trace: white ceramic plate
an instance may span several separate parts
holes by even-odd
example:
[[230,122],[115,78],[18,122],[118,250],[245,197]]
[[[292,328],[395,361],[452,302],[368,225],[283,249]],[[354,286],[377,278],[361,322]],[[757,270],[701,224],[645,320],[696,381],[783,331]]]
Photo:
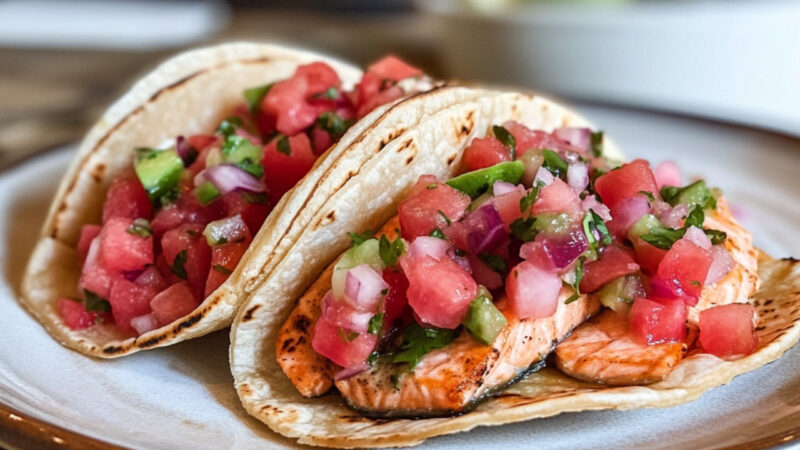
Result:
[[[26,416],[110,443],[137,448],[241,448],[289,446],[292,442],[274,434],[244,412],[236,396],[228,366],[228,337],[225,331],[168,348],[139,353],[123,359],[108,361],[92,360],[58,345],[14,302],[19,279],[54,190],[75,149],[66,148],[37,157],[0,175],[0,246],[5,277],[0,286],[0,413],[6,406],[22,414],[0,414],[0,423],[27,422]],[[423,445],[428,448],[459,448],[535,447],[547,448],[712,447],[800,438],[789,431],[800,426],[800,348],[795,348],[764,368],[738,377],[729,385],[710,391],[693,403],[666,409],[575,413],[432,439]],[[705,175],[712,185],[722,186],[731,202],[744,212],[743,222],[756,234],[756,243],[774,256],[800,256],[800,140],[737,127],[635,111],[584,106],[578,108],[613,137],[630,158],[642,156],[657,162],[669,158],[678,161],[687,176]],[[40,424],[32,428],[34,434],[52,432]],[[57,436],[53,444],[63,444]]]

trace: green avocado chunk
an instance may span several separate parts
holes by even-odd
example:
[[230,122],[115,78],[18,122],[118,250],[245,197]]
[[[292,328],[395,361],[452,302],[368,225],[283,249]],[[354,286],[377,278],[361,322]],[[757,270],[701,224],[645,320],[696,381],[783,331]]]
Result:
[[162,150],[148,149],[142,149],[135,163],[135,171],[144,188],[149,195],[151,201],[155,201],[168,194],[171,190],[175,188],[180,180],[182,170],[184,169],[183,162],[175,149]]

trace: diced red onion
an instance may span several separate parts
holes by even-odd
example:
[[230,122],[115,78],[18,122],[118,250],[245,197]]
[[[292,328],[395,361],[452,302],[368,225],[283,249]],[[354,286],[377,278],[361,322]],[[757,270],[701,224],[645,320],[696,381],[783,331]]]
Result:
[[625,199],[619,202],[615,209],[613,218],[614,222],[614,228],[626,232],[634,224],[650,211],[650,204],[647,197],[639,193],[638,195]]
[[536,240],[541,242],[546,253],[550,258],[557,269],[562,269],[568,266],[588,249],[588,243],[585,235],[582,229],[578,227],[570,227],[569,231],[559,234],[550,234],[552,235],[541,234],[537,236]]
[[484,261],[477,257],[471,254],[468,256],[471,269],[469,272],[472,274],[474,281],[490,290],[498,289],[503,286],[503,280],[499,273],[488,266]]
[[581,206],[584,212],[588,212],[592,210],[600,216],[604,221],[608,221],[612,220],[609,208],[604,204],[598,201],[594,195],[589,195],[581,201]]
[[527,242],[521,246],[519,256],[523,259],[531,263],[539,269],[549,272],[555,272],[558,270],[552,260],[543,247],[541,241],[530,241],[532,242]]
[[339,381],[347,379],[353,376],[370,369],[371,368],[370,363],[364,362],[347,368],[345,368],[336,373],[334,377],[334,381]]
[[712,243],[709,237],[699,228],[695,226],[690,226],[687,230],[684,235],[684,239],[688,240],[699,247],[707,250],[711,248]]
[[[679,228],[683,226],[683,222],[689,213],[689,207],[685,204],[679,204],[674,207],[670,208],[669,205],[664,202],[654,202],[653,209],[654,211],[660,208],[661,212],[654,212],[658,218],[665,226],[673,228]],[[666,205],[666,209],[662,209],[662,205]]]
[[553,182],[554,178],[551,172],[541,166],[537,171],[534,180],[534,186],[540,184],[539,182],[544,185],[548,185]]
[[239,189],[254,192],[265,192],[266,189],[263,183],[247,172],[232,164],[220,164],[215,166],[207,168],[196,175],[194,179],[195,186],[199,186],[208,181],[212,183],[220,192],[223,195]]
[[324,298],[322,304],[322,314],[328,322],[336,326],[359,333],[363,333],[367,331],[369,322],[374,315],[374,312],[363,312],[359,311],[353,306],[345,301],[341,301],[334,298],[333,294],[329,291]]
[[185,137],[181,135],[177,137],[176,142],[176,151],[180,157],[183,161],[185,165],[189,165],[196,159],[197,155],[197,150],[193,148]]
[[375,313],[382,297],[381,291],[390,287],[375,270],[367,264],[362,264],[348,270],[345,281],[345,299],[351,303],[360,311]]
[[439,238],[427,236],[419,236],[410,245],[407,253],[409,258],[414,259],[426,255],[438,261],[445,255],[448,249],[449,245],[447,241]]
[[153,330],[159,328],[158,321],[152,313],[149,313],[144,315],[132,318],[130,321],[130,325],[137,331],[138,335],[141,335]]
[[676,163],[672,161],[663,161],[655,167],[654,172],[655,179],[658,189],[660,189],[665,186],[681,186],[681,180],[680,171]]
[[571,164],[568,166],[567,175],[567,181],[569,185],[576,193],[580,194],[589,184],[588,168],[585,163],[580,162]]
[[709,268],[704,285],[714,284],[726,276],[735,266],[735,262],[728,251],[721,245],[715,245],[711,247],[712,258],[712,262]]
[[471,213],[461,222],[466,226],[467,236],[467,243],[473,254],[479,254],[496,249],[507,237],[501,218],[493,203],[489,202]]
[[515,185],[501,180],[494,182],[493,189],[493,196],[499,196],[508,193],[512,192],[518,188]]
[[553,134],[559,138],[566,141],[571,145],[585,152],[589,150],[591,141],[591,131],[589,128],[575,127],[564,127],[555,130]]

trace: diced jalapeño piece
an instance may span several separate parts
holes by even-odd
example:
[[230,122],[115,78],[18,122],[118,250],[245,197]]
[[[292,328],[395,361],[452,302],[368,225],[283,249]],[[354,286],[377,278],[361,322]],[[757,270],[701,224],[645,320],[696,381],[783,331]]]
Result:
[[505,181],[516,185],[520,180],[524,171],[524,166],[522,162],[518,161],[507,161],[485,168],[465,173],[449,180],[445,183],[456,189],[465,193],[474,199],[483,193],[488,191],[490,186],[493,186],[496,181]]
[[464,326],[476,340],[486,345],[490,345],[501,331],[507,324],[506,318],[497,308],[492,301],[488,292],[485,288],[481,287],[478,295],[470,304],[466,315],[462,322]]
[[180,180],[182,170],[184,168],[182,160],[175,149],[161,150],[147,149],[141,151],[135,163],[135,171],[144,188],[148,193],[151,201],[155,201],[167,194],[174,188],[175,188]]

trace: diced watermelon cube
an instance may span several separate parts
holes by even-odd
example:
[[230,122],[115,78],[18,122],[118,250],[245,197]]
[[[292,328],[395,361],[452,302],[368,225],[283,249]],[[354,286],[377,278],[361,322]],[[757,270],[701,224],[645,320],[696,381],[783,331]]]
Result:
[[96,323],[94,313],[86,310],[83,304],[79,301],[66,298],[58,298],[58,307],[59,313],[67,326],[73,330],[78,330],[88,328]]
[[463,155],[462,162],[467,171],[471,171],[493,166],[501,162],[510,160],[510,149],[506,147],[503,143],[493,136],[489,136],[484,138],[475,138],[465,150]]
[[562,287],[562,282],[558,275],[541,269],[526,260],[511,269],[506,280],[506,292],[511,309],[520,319],[531,318],[543,318],[550,317],[557,311],[559,294]]
[[145,266],[154,262],[153,240],[152,236],[145,237],[129,232],[133,219],[121,217],[112,217],[106,221],[100,235],[102,264],[105,269],[113,271],[134,271],[143,269]]
[[754,309],[750,304],[742,303],[733,304],[721,305],[709,308],[700,312],[699,326],[700,330],[699,337],[703,349],[707,352],[723,358],[740,355],[752,354],[758,346],[758,337],[754,329],[754,318],[756,314]]
[[218,245],[214,245],[211,250],[211,268],[207,273],[208,275],[205,287],[205,296],[207,297],[226,281],[238,264],[242,256],[249,246],[249,242],[234,242]]
[[409,281],[409,287],[407,291],[408,302],[420,319],[429,324],[442,328],[454,329],[459,326],[471,302],[477,295],[477,285],[473,278],[460,266],[450,258],[443,258],[438,261],[426,255],[413,259],[406,273]]
[[158,211],[151,222],[151,227],[156,240],[160,240],[164,233],[181,225],[187,223],[191,223],[204,225],[212,221],[224,217],[224,205],[220,202],[216,201],[204,206],[199,201],[194,194],[183,192],[177,201],[165,206]]
[[525,196],[525,191],[518,186],[515,190],[493,198],[493,201],[504,225],[506,230],[508,230],[510,226],[515,220],[519,219],[523,216],[520,205],[520,200]]
[[171,284],[161,274],[156,265],[152,265],[145,269],[142,273],[138,275],[134,282],[141,286],[153,289],[157,292],[159,292],[167,288]]
[[382,277],[389,286],[389,290],[384,299],[384,314],[383,329],[384,333],[388,333],[393,327],[398,327],[407,324],[404,319],[410,317],[407,313],[409,309],[408,304],[407,293],[409,282],[402,270],[396,268],[388,268],[383,271]]
[[422,175],[407,196],[398,206],[398,213],[403,238],[410,241],[419,236],[426,236],[436,228],[444,230],[449,219],[453,224],[462,218],[471,201],[469,196],[439,181],[433,175]]
[[595,182],[595,188],[605,204],[610,208],[614,217],[614,210],[622,200],[635,196],[642,192],[647,192],[659,199],[659,193],[654,175],[647,160],[637,159],[605,174],[597,178]]
[[346,332],[342,333],[340,328],[326,320],[324,317],[320,317],[314,326],[312,334],[312,346],[317,353],[324,356],[340,366],[345,367],[352,366],[365,361],[374,348],[377,341],[377,335],[367,333],[359,334],[349,341],[345,340]]
[[134,283],[123,278],[115,281],[111,289],[108,299],[111,306],[111,311],[115,322],[118,327],[126,331],[135,331],[130,322],[132,318],[146,314],[150,312],[150,300],[159,292],[153,288]]
[[139,180],[135,175],[127,173],[113,180],[108,190],[103,208],[103,224],[113,217],[122,217],[131,219],[140,218],[151,219],[153,212],[152,207],[147,193]]
[[660,263],[667,251],[654,246],[635,235],[631,240],[634,248],[636,261],[647,274],[654,274],[657,270]]
[[78,255],[81,262],[85,261],[90,246],[95,237],[99,235],[102,227],[99,225],[87,224],[82,227],[77,249]]
[[266,218],[271,210],[271,205],[266,198],[262,203],[258,198],[251,195],[240,192],[230,192],[221,199],[225,205],[226,217],[231,217],[236,215],[240,215],[247,226],[252,236],[257,234]]
[[674,243],[659,264],[656,274],[651,280],[651,288],[655,296],[682,298],[690,305],[696,304],[701,294],[704,283],[713,258],[709,250],[701,248],[687,239],[683,238]]
[[[275,205],[284,194],[294,186],[311,168],[316,160],[316,156],[312,150],[310,141],[305,134],[297,134],[283,141],[284,138],[274,139],[265,145],[262,159],[265,175],[265,180],[271,202]],[[282,142],[287,142],[285,148]]]
[[574,219],[582,218],[583,213],[580,199],[573,189],[559,178],[555,178],[552,183],[544,187],[540,190],[531,210],[531,215],[535,215],[555,213],[565,213]]
[[165,260],[174,274],[186,280],[198,301],[204,298],[204,290],[209,271],[211,256],[211,249],[202,234],[203,228],[200,224],[184,224],[164,234],[161,243]]
[[182,281],[171,286],[165,290],[159,293],[151,300],[150,305],[153,314],[156,318],[160,326],[166,325],[191,313],[200,303],[195,298],[189,286],[186,282]]
[[595,291],[609,282],[621,276],[639,272],[639,266],[634,260],[629,251],[619,246],[613,245],[604,248],[598,260],[586,263],[584,269],[584,275],[580,284],[581,291],[586,293]]
[[83,266],[79,284],[79,290],[88,290],[103,298],[107,298],[114,280],[123,276],[120,272],[107,270],[102,264],[101,251],[101,237],[97,236],[90,244],[86,259]]
[[632,331],[639,341],[649,345],[670,342],[680,342],[684,341],[686,334],[687,305],[680,299],[649,298],[637,298],[634,302],[628,317]]

